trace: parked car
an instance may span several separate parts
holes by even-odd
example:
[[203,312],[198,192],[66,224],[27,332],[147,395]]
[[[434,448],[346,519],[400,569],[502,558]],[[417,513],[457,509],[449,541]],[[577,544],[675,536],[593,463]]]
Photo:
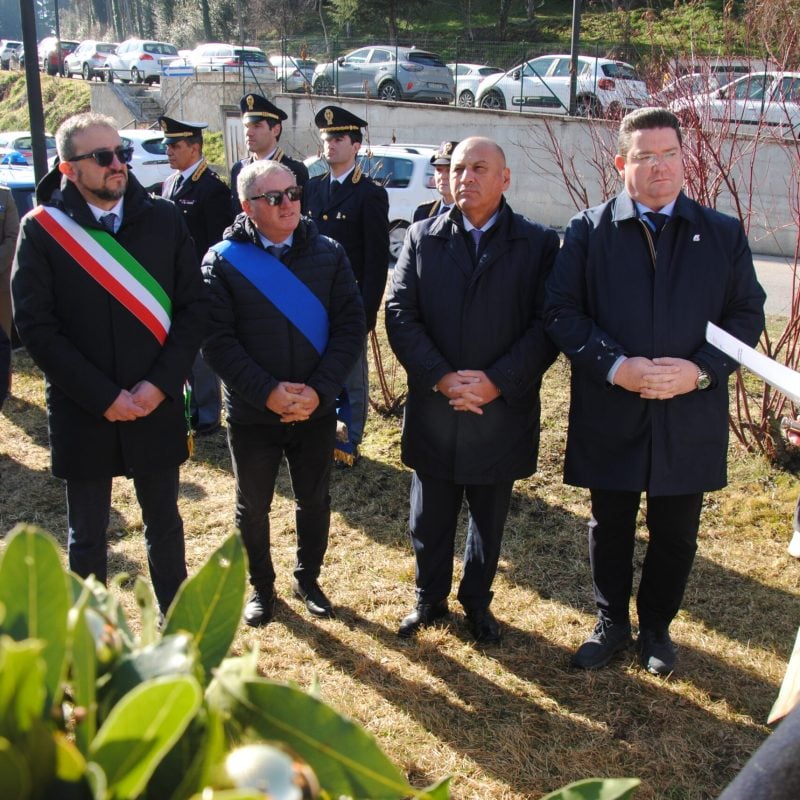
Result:
[[276,79],[284,92],[304,92],[307,88],[310,92],[314,72],[318,61],[287,55],[270,56],[269,61],[276,71]]
[[160,193],[161,186],[166,179],[174,170],[170,167],[166,152],[166,145],[163,141],[163,135],[161,131],[156,129],[121,129],[119,133],[124,146],[132,146],[134,150],[132,160],[129,165],[137,179],[146,189]]
[[315,94],[363,97],[368,96],[391,101],[431,102],[445,104],[452,102],[454,97],[454,87],[453,78],[445,64],[438,55],[411,47],[397,47],[387,45],[360,48],[332,62],[317,65],[312,82]]
[[20,217],[32,209],[35,204],[35,177],[33,168],[29,165],[7,164],[0,163],[0,185],[10,189]]
[[21,51],[23,42],[19,41],[6,39],[0,39],[0,68],[4,69],[8,69],[11,67],[12,57],[16,51]]
[[682,100],[691,100],[702,94],[707,94],[730,82],[733,78],[723,73],[696,72],[684,75],[667,83],[657,92],[652,95],[653,104],[668,106],[675,101]]
[[[28,164],[32,166],[32,139],[30,131],[5,131],[0,133],[0,147],[17,151],[22,154]],[[48,160],[57,153],[55,138],[50,134],[45,134],[46,154]]]
[[90,80],[97,75],[104,79],[107,75],[106,71],[97,72],[98,68],[104,68],[110,55],[116,53],[118,45],[114,43],[102,42],[95,40],[86,40],[79,45],[77,49],[68,55],[64,60],[64,74],[68,77],[75,75],[81,75],[84,80]]
[[109,80],[119,79],[123,82],[144,83],[149,84],[160,81],[161,70],[162,66],[170,63],[179,58],[177,48],[172,44],[158,41],[137,39],[133,38],[120,43],[115,54],[109,54],[105,61],[104,66],[109,68]]
[[773,129],[781,135],[800,135],[800,72],[767,71],[750,73],[727,85],[708,93],[673,101],[670,107],[685,123],[706,127],[714,124],[735,126],[741,129],[757,130],[764,127]]
[[244,69],[247,76],[253,77],[260,81],[274,82],[276,78],[276,71],[274,66],[268,62],[265,52],[257,47],[232,45],[221,43],[209,43],[199,45],[187,56],[186,62],[198,72],[216,72],[229,73],[233,75]]
[[49,75],[63,74],[63,65],[65,57],[74,51],[79,46],[79,42],[71,40],[66,40],[62,39],[59,47],[59,41],[57,37],[53,36],[43,38],[39,43],[38,48],[39,70]]
[[504,72],[500,68],[477,64],[460,63],[446,64],[454,79],[456,104],[465,107],[474,107],[479,84],[485,77]]
[[[431,201],[439,197],[435,189],[434,170],[429,158],[438,150],[436,146],[411,144],[393,144],[368,147],[363,146],[356,158],[363,171],[386,189],[389,201],[390,241],[389,245],[391,262],[396,261],[403,244],[406,230],[412,220],[414,211],[420,203]],[[325,173],[328,168],[324,158],[312,155],[304,161],[311,177]]]
[[[538,111],[557,114],[567,114],[569,109],[571,56],[567,55],[546,55],[526,62],[505,73],[487,77],[480,83],[476,102],[481,108],[500,109],[517,109],[521,111]],[[630,64],[609,59],[579,56],[577,82],[577,110],[581,116],[598,116],[619,117],[628,111],[646,104],[649,98],[647,87]]]
[[0,147],[0,165],[5,165],[28,166],[28,162],[24,155],[15,149],[4,147]]

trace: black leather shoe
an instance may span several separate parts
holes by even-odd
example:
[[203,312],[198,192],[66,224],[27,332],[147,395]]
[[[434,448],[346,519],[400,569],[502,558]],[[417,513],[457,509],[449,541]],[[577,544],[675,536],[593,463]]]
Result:
[[397,632],[398,636],[406,638],[414,636],[420,628],[426,627],[431,625],[436,621],[445,617],[449,614],[449,609],[447,601],[443,600],[436,603],[418,603],[416,607],[401,622]]
[[677,658],[677,650],[670,637],[668,631],[659,631],[648,629],[640,629],[637,643],[642,666],[651,674],[662,676],[666,676],[674,671]]
[[588,670],[599,669],[607,665],[615,654],[627,648],[631,643],[631,628],[629,623],[614,622],[604,617],[599,617],[592,633],[572,656],[570,663],[572,667]]
[[312,615],[321,618],[332,618],[334,615],[332,604],[323,592],[316,581],[308,584],[302,584],[296,580],[293,583],[293,592],[296,597],[304,602],[307,609]]
[[465,609],[466,618],[468,626],[477,643],[484,644],[499,644],[501,640],[501,633],[499,624],[488,607],[480,609]]
[[255,590],[250,599],[245,606],[243,615],[243,619],[246,624],[252,627],[259,627],[267,624],[273,619],[276,598],[273,589],[267,590]]

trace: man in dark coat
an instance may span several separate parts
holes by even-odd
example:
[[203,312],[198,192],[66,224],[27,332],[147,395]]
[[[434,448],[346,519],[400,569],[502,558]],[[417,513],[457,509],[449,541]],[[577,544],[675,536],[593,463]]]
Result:
[[594,631],[572,657],[574,667],[598,669],[631,642],[629,603],[632,590],[634,537],[641,492],[646,492],[649,541],[637,598],[640,660],[651,674],[668,675],[675,667],[676,653],[667,629],[679,609],[694,557],[704,492],[725,486],[728,433],[728,377],[737,364],[704,340],[708,320],[751,345],[757,341],[764,324],[764,293],[757,281],[746,237],[740,222],[695,203],[681,192],[684,179],[680,125],[675,115],[663,109],[645,108],[633,112],[621,121],[615,164],[626,186],[623,192],[608,202],[577,215],[568,226],[565,241],[548,284],[547,332],[572,363],[572,384],[565,475],[566,483],[590,488],[592,516],[589,527],[590,563],[599,616]]
[[435,200],[422,203],[415,209],[412,220],[414,222],[448,213],[454,204],[454,200],[450,188],[449,176],[452,153],[459,142],[453,141],[446,141],[441,143],[439,149],[430,157],[430,162],[434,167],[434,177],[436,189],[441,196]]
[[273,617],[275,573],[270,556],[269,512],[281,458],[287,457],[296,504],[297,558],[292,589],[315,617],[331,617],[334,609],[317,582],[328,543],[330,516],[329,485],[336,423],[335,402],[343,381],[362,349],[365,329],[363,306],[352,271],[341,246],[318,233],[314,224],[300,217],[300,193],[292,172],[282,164],[262,160],[243,168],[237,184],[245,213],[238,216],[223,242],[211,248],[204,261],[204,272],[212,293],[211,327],[203,353],[223,380],[229,439],[236,485],[236,518],[248,555],[253,594],[245,608],[244,621],[251,626],[265,625]]
[[[176,171],[163,184],[161,196],[174,202],[182,212],[195,246],[198,265],[210,246],[221,239],[223,232],[234,218],[229,204],[229,190],[216,173],[210,169],[204,157],[202,132],[208,126],[204,123],[180,121],[162,115],[159,119],[170,165]],[[219,379],[204,361],[202,355],[198,353],[192,366],[189,382],[191,388],[190,409],[192,426],[197,436],[207,436],[220,429],[221,397]]]
[[402,436],[402,461],[412,468],[410,531],[416,559],[416,608],[400,623],[399,635],[408,636],[448,614],[447,599],[451,586],[456,525],[464,496],[468,500],[469,524],[462,579],[457,593],[476,641],[489,644],[500,640],[500,627],[489,609],[504,527],[514,482],[535,472],[538,452],[541,379],[557,352],[545,334],[542,313],[545,281],[560,245],[557,234],[512,212],[502,195],[511,182],[503,151],[489,139],[474,137],[461,141],[451,157],[451,185],[457,208],[447,214],[412,225],[396,266],[386,310],[386,323],[390,344],[408,374],[409,389]]
[[[389,255],[388,197],[386,191],[363,174],[356,160],[362,141],[362,130],[368,123],[344,109],[327,105],[314,116],[323,141],[323,155],[330,168],[330,173],[310,179],[304,190],[304,213],[313,219],[321,233],[334,239],[343,246],[355,274],[364,304],[368,332],[374,329],[387,278]],[[357,461],[366,421],[369,401],[366,340],[361,355],[344,384],[345,391],[340,399],[338,414],[347,431],[347,441],[337,441],[334,456],[340,465],[353,466]]]
[[303,162],[290,158],[279,144],[282,133],[282,122],[288,118],[286,113],[261,95],[250,93],[241,97],[240,106],[246,143],[250,156],[237,162],[231,168],[231,202],[234,215],[241,213],[242,209],[237,190],[237,180],[242,168],[248,164],[261,160],[270,160],[282,163],[294,173],[297,185],[303,187],[309,179],[308,171]]
[[187,433],[183,405],[183,385],[203,334],[208,302],[191,240],[180,212],[170,202],[150,197],[127,169],[133,151],[124,147],[111,118],[83,113],[65,121],[56,134],[60,163],[39,185],[39,205],[23,219],[12,279],[15,319],[24,345],[45,375],[53,475],[66,479],[69,565],[76,573],[106,581],[106,538],[113,476],[132,477],[143,517],[151,577],[160,608],[165,613],[186,573],[182,522],[177,507],[179,465],[187,458]]

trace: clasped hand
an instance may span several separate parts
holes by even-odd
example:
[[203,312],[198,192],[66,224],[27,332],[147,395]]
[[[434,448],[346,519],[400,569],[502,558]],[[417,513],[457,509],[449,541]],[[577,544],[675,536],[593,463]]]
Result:
[[697,385],[698,367],[694,362],[679,358],[664,357],[651,359],[644,357],[629,357],[620,365],[614,377],[614,384],[632,392],[638,393],[643,399],[665,400],[695,390]]
[[130,391],[122,389],[110,407],[104,412],[104,416],[108,421],[115,422],[133,421],[139,418],[147,416],[155,410],[165,398],[165,394],[157,387],[148,381],[139,381]]
[[278,415],[283,423],[306,421],[320,404],[319,396],[313,388],[302,383],[280,382],[276,388],[270,393],[265,406]]
[[480,370],[460,370],[445,374],[436,385],[438,391],[448,398],[450,406],[457,411],[468,411],[480,415],[484,414],[481,407],[499,397],[500,392],[493,382],[487,377],[486,373]]

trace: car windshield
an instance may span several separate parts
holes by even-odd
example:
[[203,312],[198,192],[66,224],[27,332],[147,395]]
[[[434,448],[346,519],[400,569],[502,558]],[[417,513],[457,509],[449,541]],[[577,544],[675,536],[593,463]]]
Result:
[[439,56],[431,53],[419,51],[410,51],[405,58],[410,62],[420,64],[424,66],[439,67],[445,68],[446,66]]
[[363,169],[372,179],[388,188],[405,188],[409,186],[413,170],[413,160],[393,157],[382,157],[374,156],[370,158],[365,154],[358,159]]
[[[166,155],[166,145],[161,137],[142,141],[140,144],[142,148],[148,153],[156,155]],[[128,137],[123,137],[123,143],[126,147],[133,146],[134,142]]]
[[143,49],[149,53],[163,55],[177,55],[177,48],[173,45],[161,43],[146,43]]
[[266,63],[267,61],[266,55],[261,51],[253,50],[236,49],[234,52],[235,56],[241,60],[251,62]]
[[622,80],[641,80],[633,68],[628,65],[621,63],[602,64],[601,70],[606,77]]

